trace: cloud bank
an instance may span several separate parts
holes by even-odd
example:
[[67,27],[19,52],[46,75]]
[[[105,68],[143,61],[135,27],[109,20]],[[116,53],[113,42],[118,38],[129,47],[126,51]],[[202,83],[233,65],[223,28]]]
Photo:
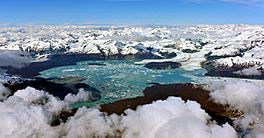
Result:
[[220,84],[216,84],[213,89],[214,89],[212,93],[211,94],[212,98],[218,103],[220,103],[224,105],[230,105],[244,112],[244,117],[241,118],[234,121],[234,123],[240,131],[245,132],[246,137],[263,137],[264,135],[264,86],[262,85],[257,85],[253,83],[245,81],[227,81],[227,82]]
[[[9,97],[0,103],[0,116],[2,120],[0,123],[0,134],[4,137],[84,137],[103,137],[110,136],[135,137],[139,138],[144,137],[186,137],[208,138],[212,137],[216,138],[225,137],[229,138],[238,137],[235,131],[228,123],[221,126],[218,125],[214,122],[210,121],[211,117],[202,109],[198,103],[191,101],[185,102],[179,98],[171,97],[163,101],[157,101],[151,104],[146,105],[139,107],[136,111],[126,110],[126,115],[119,116],[115,115],[108,116],[104,113],[100,112],[98,108],[80,108],[75,115],[68,119],[65,123],[61,122],[61,124],[57,126],[50,126],[59,113],[69,108],[69,103],[66,101],[62,101],[54,97],[46,92],[37,90],[29,87],[25,89],[17,91],[14,95]],[[6,91],[1,84],[0,88],[1,92]]]
[[6,137],[64,137],[68,138],[73,137],[108,137],[106,136],[131,138],[129,137],[142,138],[146,137],[153,138],[157,137],[208,138],[237,138],[238,136],[247,137],[264,137],[264,86],[245,81],[226,81],[226,82],[216,83],[210,86],[211,91],[210,95],[215,102],[225,105],[229,105],[244,112],[244,117],[235,119],[233,127],[227,123],[221,126],[212,121],[210,116],[205,112],[197,102],[191,101],[186,102],[177,97],[170,97],[166,100],[161,100],[145,105],[139,107],[135,110],[126,110],[124,115],[119,116],[114,114],[109,116],[102,112],[97,108],[81,108],[77,110],[76,114],[64,122],[61,121],[56,127],[51,124],[57,119],[61,112],[69,110],[71,104],[75,102],[84,101],[89,97],[89,93],[85,94],[82,88],[77,95],[70,95],[64,100],[60,100],[44,91],[40,91],[30,87],[16,92],[11,96],[9,90],[0,83],[0,119],[0,132],[1,136]]
[[16,68],[20,68],[25,66],[28,65],[31,61],[32,60],[29,54],[29,53],[22,52],[17,50],[0,50],[0,66],[11,66]]

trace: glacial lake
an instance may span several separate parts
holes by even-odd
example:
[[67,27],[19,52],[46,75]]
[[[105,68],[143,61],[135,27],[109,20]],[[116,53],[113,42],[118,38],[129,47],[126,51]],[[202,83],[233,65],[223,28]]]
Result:
[[127,98],[131,98],[143,95],[143,90],[152,83],[168,84],[175,83],[200,83],[198,78],[203,78],[206,70],[202,69],[198,69],[189,71],[180,68],[168,70],[155,70],[144,67],[144,65],[137,65],[133,63],[136,61],[128,60],[107,60],[105,61],[90,61],[78,62],[77,65],[65,66],[53,68],[48,70],[42,71],[40,77],[47,78],[77,77],[86,78],[83,82],[101,91],[101,96],[102,98],[98,101],[91,103],[80,103],[78,104],[89,106],[93,106],[99,104],[108,103]]

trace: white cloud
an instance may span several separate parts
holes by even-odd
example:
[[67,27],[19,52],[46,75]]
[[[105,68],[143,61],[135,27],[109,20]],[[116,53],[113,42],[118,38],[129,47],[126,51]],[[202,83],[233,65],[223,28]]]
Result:
[[23,52],[16,50],[0,50],[0,66],[10,66],[18,68],[20,68],[27,65],[31,62],[32,59],[30,57],[28,53]]
[[231,106],[244,112],[244,117],[238,119],[234,121],[234,124],[243,131],[247,133],[246,137],[263,137],[264,135],[264,87],[260,85],[260,86],[250,82],[244,81],[227,81],[227,82],[219,84],[215,84],[213,89],[215,89],[211,94],[211,96],[215,101],[224,105],[231,105]]
[[0,83],[0,101],[6,99],[4,98],[8,98],[7,97],[10,93],[10,91]]
[[91,94],[93,94],[89,91],[85,91],[82,87],[80,90],[79,88],[79,92],[75,95],[76,94],[72,94],[70,93],[65,96],[64,100],[68,102],[69,103],[74,103],[84,101],[89,101],[92,96]]
[[[69,104],[66,100],[62,101],[47,93],[48,92],[40,91],[30,87],[18,91],[13,95],[0,101],[0,134],[4,137],[103,137],[110,136],[135,137],[139,138],[144,137],[183,137],[219,138],[223,137],[228,138],[233,138],[237,137],[237,133],[233,127],[228,124],[221,126],[210,120],[211,118],[201,107],[197,102],[191,101],[184,102],[181,98],[174,97],[170,97],[166,100],[161,100],[145,105],[138,107],[136,111],[128,109],[124,112],[127,114],[121,116],[115,115],[108,116],[97,108],[80,108],[75,115],[69,118],[66,122],[54,127],[51,126],[52,121],[60,112],[69,108]],[[243,111],[245,116],[236,120],[233,122],[240,130],[244,131],[247,137],[264,137],[264,86],[244,81],[227,81],[224,83],[218,83],[210,87],[212,91],[211,96],[216,102],[226,105],[227,104]],[[2,92],[9,92],[4,86],[0,84],[0,97]],[[79,102],[82,92],[72,99]]]
[[57,126],[51,126],[52,122],[59,112],[68,108],[66,101],[62,101],[43,91],[36,90],[33,88],[27,88],[17,92],[2,102],[0,102],[0,133],[2,137],[70,137],[92,137],[121,136],[125,138],[130,137],[140,138],[151,137],[187,137],[208,138],[212,137],[216,138],[221,137],[233,138],[237,137],[235,130],[228,124],[220,126],[210,120],[211,117],[202,109],[198,103],[191,101],[185,102],[179,98],[171,97],[163,101],[158,101],[151,104],[141,106],[136,111],[126,110],[126,115],[119,116],[115,115],[108,116],[96,108],[80,108],[75,115],[67,120],[68,121]]

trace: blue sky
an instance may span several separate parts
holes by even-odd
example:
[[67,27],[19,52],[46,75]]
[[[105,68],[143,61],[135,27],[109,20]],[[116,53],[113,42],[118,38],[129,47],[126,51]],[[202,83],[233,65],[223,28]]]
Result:
[[0,0],[0,22],[9,23],[29,23],[50,24],[73,23],[90,23],[113,24],[216,24],[235,23],[258,24],[264,24],[264,0]]

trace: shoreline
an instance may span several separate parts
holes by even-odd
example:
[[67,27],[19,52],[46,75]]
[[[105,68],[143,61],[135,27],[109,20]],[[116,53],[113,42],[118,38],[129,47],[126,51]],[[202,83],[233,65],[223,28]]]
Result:
[[21,68],[15,68],[10,66],[0,67],[2,69],[7,70],[6,73],[11,75],[18,76],[24,78],[33,78],[39,75],[40,75],[39,72],[53,68],[63,66],[74,65],[78,62],[92,60],[126,60],[124,59],[133,60],[152,59],[157,59],[161,58],[151,53],[141,53],[125,55],[121,55],[121,54],[106,56],[102,54],[84,54],[72,53],[68,53],[66,54],[49,55],[48,60],[40,62],[33,62],[26,66]]
[[203,89],[201,85],[194,84],[190,83],[178,83],[174,84],[156,85],[155,85],[148,87],[143,91],[144,95],[144,96],[140,97],[124,99],[112,103],[101,105],[101,111],[107,113],[108,115],[115,114],[122,115],[120,114],[125,114],[124,110],[130,109],[135,110],[139,106],[153,103],[155,101],[161,100],[165,100],[169,97],[171,96],[178,97],[182,98],[185,102],[189,100],[195,101],[199,103],[200,104],[202,109],[203,109],[211,116],[213,120],[216,120],[219,124],[223,124],[227,122],[231,124],[232,124],[232,119],[238,117],[242,115],[239,111],[235,110],[231,110],[228,106],[215,103],[210,97],[209,95],[210,91]]

